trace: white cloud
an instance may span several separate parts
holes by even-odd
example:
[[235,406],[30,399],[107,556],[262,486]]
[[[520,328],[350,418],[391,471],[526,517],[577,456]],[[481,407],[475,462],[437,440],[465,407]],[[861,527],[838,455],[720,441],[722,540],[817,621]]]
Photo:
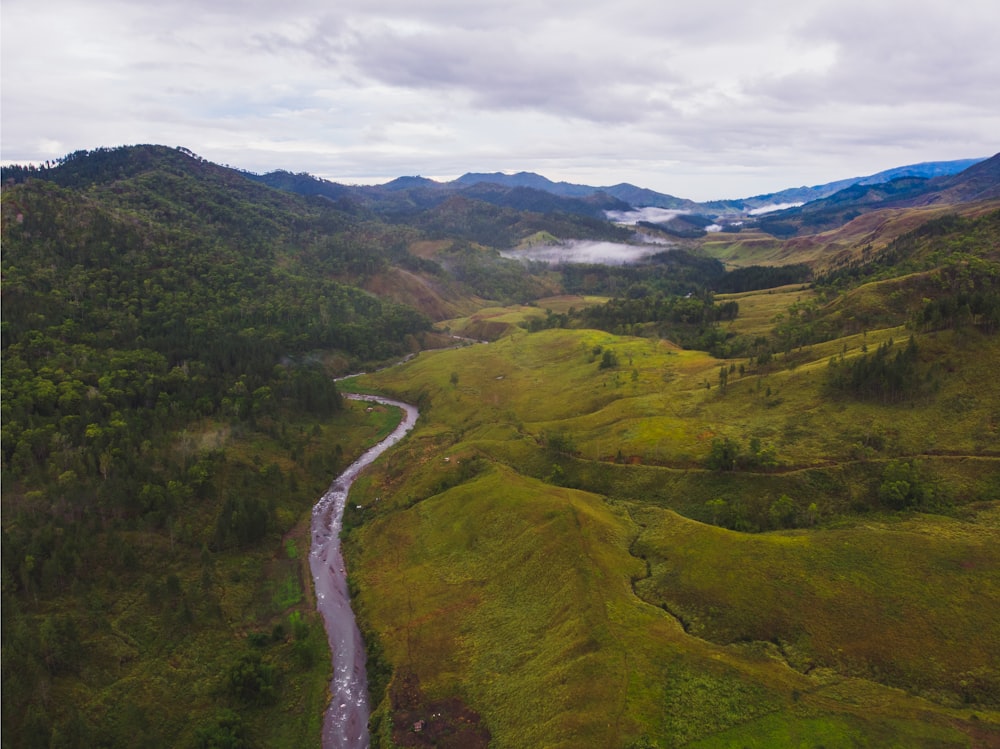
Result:
[[992,155],[1000,130],[1000,48],[993,41],[1000,11],[993,0],[966,0],[960,8],[919,0],[879,2],[762,0],[752,3],[711,0],[672,8],[642,0],[599,3],[592,0],[512,0],[469,3],[465,0],[344,0],[333,7],[319,0],[188,2],[153,5],[106,0],[6,0],[2,28],[3,159],[51,159],[54,144],[67,150],[147,141],[186,146],[208,158],[259,171],[277,167],[342,177],[505,170],[536,170],[554,179],[610,184],[626,181],[692,199],[738,197],[853,176],[917,161]]

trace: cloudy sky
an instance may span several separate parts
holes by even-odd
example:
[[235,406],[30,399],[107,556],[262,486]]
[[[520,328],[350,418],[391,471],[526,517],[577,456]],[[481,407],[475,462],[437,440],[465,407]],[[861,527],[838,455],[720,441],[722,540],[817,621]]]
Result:
[[468,171],[534,171],[551,178],[604,186],[625,181],[691,199],[735,198],[866,174],[909,163],[989,156],[1000,150],[1000,4],[995,0],[702,0],[687,2],[560,0],[176,0],[150,4],[127,0],[3,0],[0,156],[4,161],[44,161],[78,149],[139,143],[185,146],[209,160],[259,172],[281,168],[350,183],[382,181],[406,174],[449,179]]

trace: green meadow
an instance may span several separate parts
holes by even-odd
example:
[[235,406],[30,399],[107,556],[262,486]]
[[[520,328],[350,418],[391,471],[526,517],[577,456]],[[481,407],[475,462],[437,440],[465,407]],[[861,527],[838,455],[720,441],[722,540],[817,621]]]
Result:
[[[355,605],[375,662],[375,745],[412,745],[412,720],[422,717],[443,736],[456,729],[496,747],[990,746],[1000,740],[1000,596],[998,419],[1000,342],[971,330],[917,334],[920,364],[934,379],[933,387],[891,405],[830,395],[825,385],[831,358],[849,362],[893,338],[902,348],[912,331],[903,327],[876,329],[780,353],[763,365],[745,358],[725,361],[660,340],[615,336],[601,331],[552,329],[529,334],[517,325],[534,307],[484,313],[509,325],[507,334],[492,343],[421,354],[407,363],[354,382],[420,405],[422,416],[410,438],[379,461],[352,494],[345,534]],[[789,305],[813,295],[797,287],[740,295],[739,333],[753,335]],[[712,462],[725,440],[736,451],[732,469]],[[899,508],[889,500],[904,479],[914,500]],[[610,349],[616,366],[601,366]]]

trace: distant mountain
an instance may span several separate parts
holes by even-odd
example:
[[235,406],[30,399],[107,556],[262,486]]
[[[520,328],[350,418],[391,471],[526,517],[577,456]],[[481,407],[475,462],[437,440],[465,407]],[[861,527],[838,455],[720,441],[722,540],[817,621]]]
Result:
[[904,177],[932,178],[957,174],[984,160],[981,158],[946,161],[926,162],[894,168],[863,177],[856,177],[808,187],[805,186],[787,189],[774,193],[759,195],[732,202],[741,203],[749,209],[754,209],[766,206],[794,203],[807,203],[825,198],[854,185],[875,185],[882,184]]
[[912,165],[899,167],[883,171],[858,180],[859,184],[878,184],[904,177],[916,177],[931,178],[949,176],[962,172],[987,159],[981,158],[948,161],[924,162]]
[[614,210],[619,211],[631,209],[630,204],[599,191],[580,197],[561,196],[540,189],[524,186],[512,188],[488,183],[477,183],[461,191],[461,195],[497,205],[511,207],[520,210],[548,213],[559,212],[603,218],[605,211]]
[[915,201],[913,205],[928,205],[934,203],[956,203],[1000,199],[1000,152],[991,158],[977,162],[960,173],[950,176],[943,176],[931,180],[933,190],[925,194]]
[[397,191],[408,190],[416,188],[435,188],[441,184],[431,179],[418,176],[402,176],[391,181],[377,186],[380,190],[389,191]]
[[450,184],[469,185],[474,185],[482,183],[501,185],[508,187],[527,187],[566,197],[584,197],[604,189],[564,182],[554,182],[541,175],[530,172],[520,172],[510,175],[499,172],[492,173],[467,173],[456,179]]
[[484,183],[495,184],[510,187],[528,187],[566,197],[583,198],[599,193],[604,193],[625,203],[630,207],[648,206],[671,209],[695,211],[701,209],[701,204],[685,199],[643,188],[627,183],[599,187],[563,182],[554,182],[540,175],[530,172],[520,172],[510,175],[498,172],[492,173],[467,173],[456,179],[450,184],[472,185]]
[[[850,178],[813,186],[803,186],[740,199],[697,202],[626,183],[607,186],[592,186],[552,180],[536,173],[523,171],[512,174],[469,172],[450,182],[441,182],[418,176],[403,176],[381,185],[367,186],[347,186],[306,175],[278,171],[263,175],[246,174],[251,178],[271,186],[305,195],[322,195],[335,200],[353,199],[385,215],[404,215],[434,207],[454,195],[463,195],[497,205],[541,212],[561,212],[598,217],[606,210],[627,210],[631,207],[654,207],[716,216],[745,215],[757,209],[789,204],[806,204],[822,200],[854,186],[879,186],[901,179],[933,179],[953,176],[985,160],[981,158],[920,163],[898,167],[869,175]],[[863,203],[878,202],[897,192],[897,187],[867,193],[862,190],[856,194]],[[566,202],[554,202],[548,196],[556,196]],[[493,185],[503,189],[485,189],[483,185]],[[851,202],[842,195],[838,202]]]
[[306,175],[277,172],[262,176],[250,176],[269,185],[306,195],[323,195],[339,202],[346,210],[348,201],[390,220],[400,220],[431,209],[458,195],[502,207],[545,214],[563,213],[599,219],[609,210],[626,211],[634,207],[654,207],[716,217],[742,217],[761,209],[791,204],[799,206],[766,214],[755,221],[758,227],[779,237],[789,237],[839,227],[861,214],[890,204],[900,206],[966,202],[996,197],[998,181],[995,158],[926,162],[902,166],[872,174],[811,186],[803,186],[741,199],[698,202],[625,183],[599,187],[552,180],[533,172],[503,173],[467,173],[448,183],[415,176],[401,177],[382,185],[348,187]]
[[483,175],[483,179],[472,178],[441,182],[418,176],[403,176],[384,184],[365,186],[347,186],[306,175],[277,171],[263,175],[247,174],[250,179],[281,189],[305,195],[321,195],[337,201],[347,200],[367,208],[382,217],[397,220],[437,207],[454,196],[460,196],[502,207],[545,214],[560,213],[603,219],[605,210],[630,210],[632,204],[594,188],[573,189],[566,183],[554,183],[541,176],[527,173],[513,175],[511,179],[501,180],[504,175]]
[[640,188],[628,183],[621,183],[610,187],[600,188],[605,192],[628,203],[634,207],[655,207],[676,210],[700,211],[704,208],[703,204],[644,188]]
[[855,184],[870,185],[883,184],[902,177],[930,178],[957,174],[984,159],[927,162],[899,167],[866,176],[845,179],[809,187],[803,186],[741,199],[698,202],[625,183],[597,187],[565,182],[554,182],[533,172],[519,172],[515,174],[494,173],[466,173],[453,182],[464,185],[488,183],[514,187],[528,187],[568,197],[582,197],[601,192],[623,201],[634,207],[652,207],[715,214],[745,213],[765,206],[795,203],[807,203],[827,197]]
[[[942,204],[954,204],[996,199],[1000,199],[1000,153],[986,160],[976,160],[967,168],[959,173],[928,178],[919,176],[902,176],[883,183],[871,181],[874,177],[850,185],[832,194],[797,207],[771,213],[759,219],[757,227],[780,238],[824,231],[841,226],[865,213],[886,208],[903,208]],[[929,165],[929,172],[941,167],[939,162],[934,166]],[[910,168],[903,167],[892,172],[901,173]]]

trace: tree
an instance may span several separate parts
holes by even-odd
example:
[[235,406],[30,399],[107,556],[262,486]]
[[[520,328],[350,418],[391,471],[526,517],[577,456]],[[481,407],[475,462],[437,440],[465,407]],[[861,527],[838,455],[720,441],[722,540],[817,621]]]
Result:
[[711,521],[713,525],[718,525],[719,523],[720,516],[724,516],[728,508],[728,504],[724,498],[714,498],[706,502],[706,508],[708,508],[712,515],[712,519]]
[[723,471],[732,471],[736,469],[740,451],[739,443],[732,439],[727,437],[722,439],[718,438],[713,439],[709,455],[706,461],[707,466],[712,470]]
[[576,446],[572,436],[564,432],[555,432],[547,435],[546,440],[549,449],[557,453],[572,454],[576,453]]
[[769,516],[772,526],[776,528],[784,528],[793,527],[796,513],[796,506],[794,501],[787,494],[782,494],[779,498],[772,503],[769,509]]
[[894,356],[890,355],[894,347],[894,342],[891,338],[879,346],[874,354],[863,354],[859,357],[846,361],[836,357],[831,359],[827,372],[826,385],[831,391],[845,393],[861,399],[876,400],[886,403],[896,403],[909,395],[918,394],[922,384],[917,371],[918,347],[912,335],[905,349],[896,351]]
[[252,651],[242,656],[239,660],[230,670],[228,676],[228,682],[231,693],[244,703],[251,705],[263,705],[272,702],[276,696],[277,674],[276,668],[271,664],[264,661],[258,653]]
[[39,629],[39,636],[41,652],[46,668],[50,674],[70,673],[78,671],[82,654],[81,646],[76,621],[71,617],[64,615],[59,615],[52,617],[45,617]]
[[222,709],[214,718],[210,724],[199,728],[196,734],[196,746],[200,749],[248,749],[251,745],[247,736],[247,731],[242,719],[238,714],[230,710]]
[[903,509],[919,506],[931,500],[933,493],[932,489],[923,480],[915,462],[893,460],[885,468],[878,491],[878,495],[881,502],[893,509]]

